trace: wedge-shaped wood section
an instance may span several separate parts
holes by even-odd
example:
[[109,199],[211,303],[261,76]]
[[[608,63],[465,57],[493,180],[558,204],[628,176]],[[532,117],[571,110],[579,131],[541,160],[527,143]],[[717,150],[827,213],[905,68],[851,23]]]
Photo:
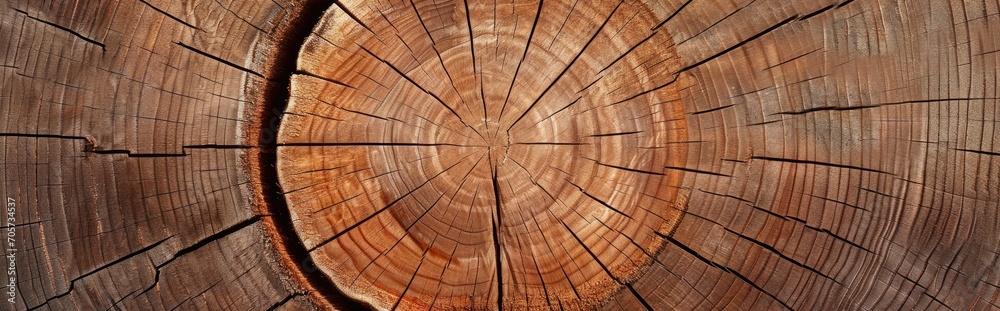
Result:
[[997,92],[1000,57],[1000,4],[992,0],[800,0],[514,1],[138,0],[44,1],[12,0],[0,4],[0,199],[14,201],[14,246],[4,242],[3,255],[15,254],[15,304],[0,301],[0,310],[129,310],[374,308],[383,309],[456,309],[781,310],[990,310],[1000,308],[1000,97]]

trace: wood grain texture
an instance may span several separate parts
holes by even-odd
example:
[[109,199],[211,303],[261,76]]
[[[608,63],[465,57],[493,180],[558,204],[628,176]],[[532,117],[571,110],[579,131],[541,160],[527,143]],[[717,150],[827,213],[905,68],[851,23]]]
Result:
[[279,309],[352,308],[340,293],[375,308],[706,310],[723,309],[1000,310],[1000,105],[997,100],[1000,3],[990,0],[894,0],[432,1],[162,0],[12,1],[0,3],[0,143],[3,147],[2,189],[17,205],[17,302],[0,310],[187,309]]
[[300,290],[284,271],[260,224],[263,214],[251,209],[251,189],[245,166],[245,154],[256,146],[240,132],[249,124],[251,107],[243,86],[263,82],[261,60],[252,51],[274,40],[270,35],[282,17],[294,4],[268,1],[121,1],[5,1],[0,7],[0,144],[4,145],[3,195],[17,200],[17,303],[3,303],[2,310],[215,309],[267,308]]
[[657,8],[636,1],[599,6],[555,2],[514,4],[402,2],[386,4],[344,1],[327,12],[302,49],[296,73],[291,80],[291,98],[279,133],[278,172],[297,233],[322,271],[345,293],[376,308],[507,309],[567,308],[592,310],[643,272],[680,218],[683,207],[676,199],[686,153],[683,105],[678,96],[681,83],[668,73],[680,69],[668,33],[654,31]]

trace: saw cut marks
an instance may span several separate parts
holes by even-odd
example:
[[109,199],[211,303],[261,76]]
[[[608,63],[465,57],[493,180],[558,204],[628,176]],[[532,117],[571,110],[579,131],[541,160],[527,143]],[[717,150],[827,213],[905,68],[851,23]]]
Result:
[[682,69],[669,34],[656,26],[667,17],[666,9],[638,1],[594,4],[572,1],[498,3],[413,1],[382,2],[342,1],[327,11],[303,47],[291,82],[290,99],[279,133],[277,171],[295,229],[316,264],[346,295],[380,309],[455,309],[596,308],[635,280],[653,261],[686,208],[677,188],[685,171],[687,130],[679,90],[685,84],[675,73]]

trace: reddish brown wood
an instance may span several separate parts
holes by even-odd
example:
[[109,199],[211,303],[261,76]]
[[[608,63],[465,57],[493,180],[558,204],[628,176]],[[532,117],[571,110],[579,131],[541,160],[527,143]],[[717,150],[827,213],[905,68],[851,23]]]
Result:
[[762,309],[914,309],[987,310],[1000,308],[1000,107],[997,100],[1000,3],[982,0],[850,0],[478,1],[118,0],[45,2],[13,0],[0,5],[0,128],[2,195],[16,201],[17,302],[0,309],[277,309],[355,308],[348,296],[376,308],[586,309],[663,310]]
[[296,231],[322,271],[347,295],[381,309],[482,309],[595,308],[640,275],[653,260],[684,210],[676,198],[687,152],[683,103],[677,95],[683,83],[668,74],[680,68],[669,33],[654,31],[657,8],[638,2],[597,6],[550,2],[539,8],[537,4],[454,3],[449,5],[405,3],[384,5],[345,1],[328,11],[303,47],[291,86],[291,99],[279,133],[278,172]]

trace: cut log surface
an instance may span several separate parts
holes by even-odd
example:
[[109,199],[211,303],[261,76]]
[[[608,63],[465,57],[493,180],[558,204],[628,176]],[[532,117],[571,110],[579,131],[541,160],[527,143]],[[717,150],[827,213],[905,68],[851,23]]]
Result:
[[639,2],[578,5],[569,2],[525,3],[408,3],[382,4],[345,0],[327,12],[302,48],[296,73],[291,80],[291,98],[279,133],[278,172],[296,230],[317,264],[346,294],[379,308],[424,309],[595,308],[641,274],[654,259],[684,210],[677,196],[688,147],[683,102],[678,95],[682,84],[673,73],[681,68],[668,32],[653,30],[666,9]]
[[[8,259],[4,259],[1,310],[108,310],[233,309],[266,308],[302,292],[279,262],[281,258],[265,237],[265,212],[252,208],[252,189],[245,158],[258,146],[243,133],[253,119],[252,93],[244,87],[266,83],[263,59],[277,40],[277,30],[295,4],[282,1],[190,1],[124,0],[120,1],[3,1],[0,5],[0,137],[4,152],[0,172],[3,177],[3,197],[15,200],[13,222],[4,217],[2,224],[5,237],[11,224],[16,227],[13,246],[5,239],[3,256],[13,255],[16,274],[8,275]],[[8,278],[15,277],[14,303],[8,303]]]
[[0,310],[374,309],[869,310],[1000,310],[1000,66],[1000,3],[993,0],[652,0],[597,1],[123,0],[61,1],[6,0],[0,6],[0,143],[3,147],[1,195],[9,204],[0,229],[13,238],[4,241]]

